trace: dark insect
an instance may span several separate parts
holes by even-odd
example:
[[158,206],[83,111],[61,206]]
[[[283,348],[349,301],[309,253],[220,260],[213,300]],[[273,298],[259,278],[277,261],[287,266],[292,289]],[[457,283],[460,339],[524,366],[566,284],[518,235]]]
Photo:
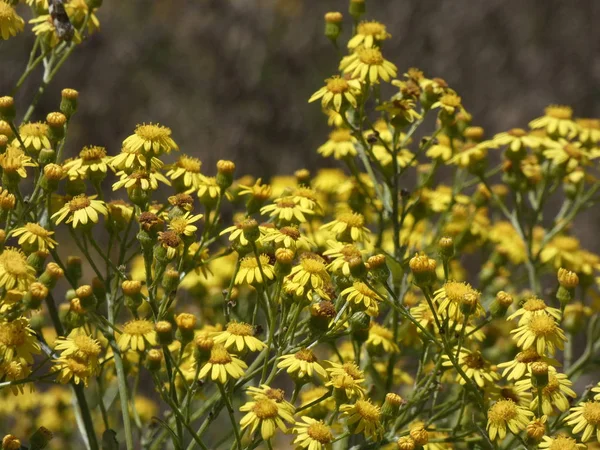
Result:
[[61,40],[69,42],[73,39],[75,31],[66,12],[64,5],[64,0],[49,0],[49,12],[58,37]]

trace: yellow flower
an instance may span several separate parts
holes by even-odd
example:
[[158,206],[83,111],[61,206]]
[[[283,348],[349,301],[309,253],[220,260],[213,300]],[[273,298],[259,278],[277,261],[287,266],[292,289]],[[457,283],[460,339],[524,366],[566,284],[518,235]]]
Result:
[[323,289],[324,285],[330,281],[330,277],[326,269],[325,260],[316,254],[310,253],[302,253],[299,264],[293,267],[289,276],[290,281],[297,285],[296,290],[296,295],[301,296],[307,291],[311,289]]
[[[270,258],[266,255],[263,254],[259,256],[259,262],[254,255],[244,257],[240,261],[240,268],[236,276],[235,281],[236,285],[247,283],[248,284],[262,284],[274,279],[275,277],[274,269],[270,262]],[[263,274],[267,279],[269,280],[263,280]]]
[[551,136],[558,136],[571,138],[577,134],[578,128],[576,124],[572,119],[573,110],[567,106],[555,105],[551,105],[546,107],[544,116],[538,118],[531,121],[528,125],[533,129],[543,129]]
[[275,243],[277,248],[283,247],[294,251],[299,250],[310,251],[315,245],[310,239],[303,235],[297,227],[298,226],[285,226],[278,229],[271,228],[265,230],[265,234],[260,239],[261,244],[266,244],[271,242]]
[[[0,378],[5,382],[12,382],[26,379],[31,373],[30,367],[22,360],[15,360],[11,361],[4,361],[0,362]],[[26,383],[20,383],[20,384],[9,385],[13,395],[24,394]],[[33,383],[30,383],[30,391],[33,392],[34,388]]]
[[[572,383],[565,374],[558,373],[554,367],[548,366],[548,384],[542,388],[542,410],[544,414],[551,415],[554,411],[554,406],[563,412],[569,408],[569,401],[567,397],[576,398],[576,393],[571,389]],[[531,377],[527,377],[515,383],[515,387],[519,392],[528,391],[533,392],[533,398],[529,406],[531,410],[537,410],[539,402],[539,397],[537,394],[537,389],[533,385]]]
[[15,229],[11,234],[15,237],[20,236],[18,243],[19,245],[27,247],[33,251],[51,249],[53,249],[58,243],[51,237],[54,233],[53,231],[49,231],[42,227],[36,223],[28,223],[23,226]]
[[381,420],[381,411],[379,407],[372,404],[370,400],[366,399],[359,399],[353,405],[348,404],[340,406],[340,410],[345,418],[350,430],[354,434],[358,434],[362,433],[367,437],[377,440],[381,439],[383,432],[383,428]]
[[379,304],[383,299],[380,295],[364,283],[356,280],[351,286],[343,290],[340,294],[346,301],[350,303],[356,308],[362,310],[366,310],[367,314],[373,316],[377,316],[379,311]]
[[250,428],[251,435],[260,427],[261,436],[263,440],[269,440],[274,436],[278,427],[283,433],[288,432],[284,422],[294,423],[293,413],[294,414],[293,408],[268,398],[260,398],[255,401],[248,402],[240,407],[240,411],[248,413],[241,419],[240,424],[242,429]]
[[320,229],[332,232],[336,234],[340,241],[368,242],[369,238],[370,230],[364,226],[365,222],[365,217],[361,214],[353,212],[346,212],[337,215],[335,220],[321,226]]
[[479,315],[485,313],[479,301],[481,293],[473,288],[468,283],[452,281],[447,281],[442,288],[434,292],[434,296],[433,300],[438,304],[438,313],[445,315],[460,323],[461,309],[461,305],[468,301],[472,300],[475,306],[474,311],[470,314]]
[[90,34],[100,29],[100,25],[99,20],[84,0],[71,0],[65,4],[65,9],[71,22],[77,29],[82,27],[86,17],[89,14],[87,25],[88,31]]
[[[323,386],[314,386],[310,385],[309,389],[303,390],[300,394],[300,403],[304,414],[317,419],[324,418],[329,412],[334,410],[335,406],[335,399],[330,394],[329,389]],[[306,405],[320,399],[321,400],[308,407],[304,408]]]
[[255,400],[263,399],[264,398],[275,401],[276,403],[281,404],[281,407],[293,412],[294,406],[289,402],[285,400],[285,392],[281,389],[272,388],[269,386],[264,384],[257,387],[249,386],[245,392]]
[[565,164],[566,162],[567,169],[572,170],[578,166],[587,163],[592,159],[598,158],[600,154],[596,148],[591,150],[584,148],[580,142],[570,142],[560,138],[557,142],[553,142],[547,149],[543,151],[543,155],[557,165]]
[[342,363],[338,363],[330,361],[327,361],[331,367],[326,369],[330,377],[345,375],[349,376],[353,379],[358,383],[363,383],[365,380],[365,374],[355,363],[350,361]]
[[155,327],[153,323],[144,319],[136,319],[126,323],[123,328],[123,332],[119,337],[117,343],[122,352],[128,349],[143,352],[147,346],[153,346],[157,344]]
[[168,225],[168,229],[174,232],[179,235],[189,236],[193,236],[197,230],[197,227],[193,224],[203,218],[202,214],[193,215],[189,212],[187,212],[182,215],[175,217],[169,221]]
[[572,433],[575,434],[583,433],[581,438],[582,442],[587,442],[595,432],[596,440],[600,441],[600,402],[596,401],[586,401],[570,409],[570,414],[565,418],[566,424],[572,427]]
[[96,367],[98,363],[98,359],[102,349],[99,341],[86,333],[84,329],[78,328],[80,329],[75,329],[66,337],[61,337],[57,338],[54,347],[55,351],[61,352],[61,357],[74,357],[86,362],[93,367]]
[[28,264],[25,254],[19,249],[12,247],[6,247],[0,254],[0,287],[9,290],[16,288],[22,291],[27,290],[29,286],[35,279],[35,269]]
[[335,110],[338,111],[348,103],[355,108],[357,107],[357,102],[356,97],[361,93],[361,85],[359,81],[350,79],[350,80],[337,76],[334,76],[325,80],[326,85],[313,94],[308,101],[310,103],[320,99],[323,108],[328,108],[332,102]]
[[431,109],[439,108],[448,114],[454,114],[462,109],[461,97],[452,92],[442,95],[438,101],[432,104]]
[[142,151],[150,155],[159,155],[163,153],[170,153],[171,150],[179,150],[178,146],[171,137],[171,129],[167,127],[151,123],[149,124],[142,124],[137,126],[133,134],[126,138],[123,142],[123,148],[128,150],[131,153],[136,153]]
[[24,20],[19,16],[11,5],[4,0],[0,0],[0,35],[5,41],[23,31],[24,27]]
[[[0,154],[0,166],[3,170],[5,175],[23,178],[27,177],[26,167],[36,167],[37,165],[30,157],[26,155],[22,149],[12,146],[8,146],[3,154]],[[3,2],[0,0],[0,4]]]
[[518,346],[524,350],[534,347],[539,355],[546,355],[546,351],[550,355],[554,354],[557,348],[562,350],[566,336],[553,317],[544,314],[534,316],[527,322],[511,332],[514,336],[513,337]]
[[[52,17],[48,13],[29,20],[29,23],[35,25],[32,29],[36,36],[42,37],[50,47],[56,47],[62,40],[57,31]],[[76,44],[81,43],[81,36],[78,30],[74,28],[74,32],[71,41]]]
[[346,374],[342,374],[338,375],[332,375],[326,385],[333,388],[336,398],[339,398],[340,394],[344,399],[362,398],[365,396],[366,390],[361,384],[361,382]]
[[[48,137],[49,132],[49,128],[47,124],[42,122],[37,122],[33,123],[24,123],[19,126],[19,134],[27,150],[32,150],[39,151],[43,148],[49,149],[53,147]],[[21,145],[18,139],[13,139],[12,145],[19,147]]]
[[70,161],[64,164],[63,168],[67,171],[68,175],[72,179],[79,177],[84,177],[97,174],[102,175],[106,174],[108,167],[109,157],[107,157],[105,147],[91,146],[89,147],[84,147],[79,154],[79,158]]
[[75,356],[69,356],[65,357],[61,357],[54,360],[54,364],[51,369],[53,372],[57,372],[57,376],[56,379],[59,383],[66,384],[73,380],[75,384],[83,383],[87,388],[89,379],[94,373],[95,370],[93,366],[89,365],[86,360]]
[[533,413],[527,409],[517,405],[511,400],[499,400],[490,407],[487,414],[488,419],[487,428],[491,440],[497,439],[502,440],[506,437],[507,431],[507,427],[512,433],[517,434],[526,427],[529,421],[529,417],[533,417]]
[[596,145],[600,140],[600,119],[584,118],[579,118],[575,120],[579,128],[579,133],[578,140],[585,145],[589,147]]
[[277,367],[281,369],[285,369],[288,374],[295,376],[298,378],[312,377],[315,372],[321,379],[326,379],[328,378],[326,370],[321,366],[313,352],[309,349],[301,349],[295,353],[281,356]]
[[331,428],[322,421],[316,420],[307,416],[302,416],[300,421],[296,422],[293,430],[297,435],[294,440],[294,444],[301,448],[306,448],[310,450],[330,450],[334,437]]
[[130,173],[123,171],[118,172],[116,175],[120,177],[120,180],[114,183],[112,187],[113,191],[115,191],[121,188],[132,189],[138,188],[144,191],[151,190],[157,190],[159,186],[159,181],[169,186],[171,184],[167,178],[159,172],[151,170],[137,170]]
[[323,253],[323,255],[333,259],[330,264],[328,264],[327,269],[331,272],[336,272],[341,273],[345,276],[349,277],[351,275],[350,268],[350,262],[358,258],[362,261],[363,255],[366,251],[360,249],[353,244],[345,244],[345,243],[332,240],[328,240],[326,244],[330,248]]
[[[490,365],[483,357],[480,351],[472,351],[465,348],[461,348],[458,358],[458,364],[464,372],[467,377],[475,381],[478,386],[482,388],[488,383],[493,383],[501,378],[496,372],[492,371]],[[449,360],[448,356],[444,354],[443,357],[444,361],[441,365],[448,367],[453,367],[453,363]],[[456,381],[464,386],[467,382],[461,374],[457,374]]]
[[542,300],[536,297],[529,297],[516,312],[507,317],[507,320],[512,320],[520,316],[518,324],[521,325],[525,324],[535,316],[542,315],[548,315],[559,321],[561,320],[561,311],[556,308],[550,307]]
[[346,128],[337,128],[329,134],[329,139],[322,145],[318,148],[317,152],[325,157],[329,157],[333,155],[336,160],[343,159],[349,157],[353,157],[357,155],[357,151],[355,145],[357,142],[356,138],[352,136],[352,134],[350,130]]
[[393,335],[392,331],[372,321],[369,331],[368,337],[366,343],[367,347],[370,351],[380,355],[385,354],[398,353],[400,350],[398,346],[394,341]]
[[74,229],[79,224],[86,225],[89,223],[97,223],[99,218],[99,214],[106,216],[108,211],[104,202],[100,200],[95,200],[96,196],[86,196],[85,193],[74,197],[55,213],[52,217],[57,225],[67,218],[66,222],[67,224],[71,223]]
[[218,184],[215,177],[207,177],[203,176],[200,180],[198,185],[197,196],[202,200],[206,201],[210,201],[217,198],[221,195],[221,189]]
[[340,65],[340,69],[346,74],[349,74],[352,79],[359,77],[362,81],[368,80],[372,83],[377,83],[380,78],[389,83],[391,78],[395,78],[397,74],[397,69],[395,65],[389,61],[385,60],[380,50],[376,48],[357,48],[355,52],[346,59],[343,59]]
[[447,163],[457,165],[463,168],[467,168],[485,159],[487,155],[488,145],[485,143],[479,143],[478,145],[470,144],[464,145],[462,149],[451,158]]
[[530,371],[530,363],[541,361],[548,362],[550,360],[539,355],[534,347],[531,347],[518,353],[513,360],[496,365],[499,369],[503,369],[502,376],[506,378],[508,381],[521,379],[524,375]]
[[202,366],[197,377],[200,379],[210,375],[211,379],[225,385],[228,379],[238,379],[242,377],[247,366],[243,361],[236,356],[228,352],[223,345],[216,344],[212,347],[209,360]]
[[202,164],[200,160],[186,155],[181,155],[177,162],[171,166],[166,175],[171,181],[176,182],[175,186],[181,185],[182,190],[191,190],[198,189],[204,177],[201,173],[201,168]]
[[222,344],[226,349],[230,349],[232,347],[239,352],[243,352],[246,348],[253,352],[262,350],[267,347],[265,344],[254,336],[255,332],[254,326],[241,322],[231,322],[227,324],[225,331],[214,332],[213,339],[216,344]]
[[432,159],[438,159],[445,162],[451,159],[454,153],[451,143],[450,139],[447,135],[439,134],[437,137],[437,142],[428,149],[426,153],[426,156]]
[[29,319],[21,317],[10,322],[6,321],[0,322],[0,357],[5,361],[9,361],[22,359],[29,364],[33,364],[34,360],[33,355],[42,353],[34,332],[29,326]]
[[364,21],[359,23],[356,30],[356,34],[348,41],[348,49],[353,49],[361,45],[362,45],[366,48],[370,48],[379,45],[381,41],[384,41],[392,36],[388,33],[387,34],[386,26],[376,21]]
[[545,450],[584,450],[588,447],[585,444],[579,443],[574,439],[564,435],[559,435],[555,437],[543,436],[543,442],[539,443],[539,448]]
[[541,146],[541,140],[535,136],[530,135],[524,130],[519,128],[515,128],[506,132],[500,133],[495,135],[491,142],[495,146],[506,146],[507,151],[516,153],[527,148],[536,149]]
[[141,149],[133,150],[129,147],[123,147],[121,153],[110,158],[109,159],[108,163],[113,169],[121,171],[132,171],[141,168],[147,168],[149,167],[154,170],[158,170],[162,168],[163,164],[161,160],[155,157],[147,157],[143,154]]

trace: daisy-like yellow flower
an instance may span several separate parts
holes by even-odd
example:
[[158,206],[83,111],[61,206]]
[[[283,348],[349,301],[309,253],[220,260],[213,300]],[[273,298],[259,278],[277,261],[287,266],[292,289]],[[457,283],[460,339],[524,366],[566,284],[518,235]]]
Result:
[[131,153],[136,153],[142,151],[150,155],[159,155],[163,153],[169,153],[173,150],[179,150],[178,146],[171,136],[172,132],[170,128],[157,124],[142,124],[137,126],[133,134],[126,138],[123,142],[123,147]]
[[[235,278],[235,284],[237,285],[246,283],[249,284],[262,284],[274,279],[275,277],[274,268],[270,263],[270,259],[268,255],[261,254],[258,261],[254,255],[246,256],[240,260],[240,268]],[[263,273],[267,280],[263,279]]]
[[330,133],[327,141],[317,149],[318,153],[325,157],[333,156],[336,160],[344,159],[349,157],[353,157],[357,155],[357,151],[355,147],[357,141],[348,128],[337,128]]
[[558,137],[556,136],[572,138],[577,134],[578,130],[577,124],[572,119],[573,112],[571,107],[559,105],[550,105],[544,109],[544,116],[532,120],[529,124],[530,128],[535,129],[543,129],[551,136]]
[[511,331],[513,338],[519,347],[525,350],[534,347],[539,355],[553,355],[557,348],[562,350],[566,336],[553,317],[545,315],[536,315],[516,329]]
[[333,259],[327,267],[328,271],[341,273],[345,276],[349,277],[351,275],[350,268],[350,262],[359,258],[362,262],[363,254],[367,252],[360,249],[353,244],[345,244],[342,242],[332,240],[328,240],[326,245],[330,248],[323,253],[323,255]]
[[0,35],[5,41],[23,31],[24,27],[24,20],[20,17],[12,6],[4,0],[0,0]]
[[579,128],[578,140],[582,143],[587,147],[595,146],[600,140],[600,119],[584,118],[579,118],[575,120]]
[[249,324],[241,322],[231,322],[227,324],[225,331],[214,332],[213,339],[216,344],[222,344],[228,350],[233,347],[238,353],[248,349],[253,352],[263,350],[267,345],[255,337],[255,327]]
[[480,143],[478,144],[467,144],[462,147],[448,162],[450,164],[454,164],[459,166],[463,168],[468,168],[481,161],[485,159],[487,155],[488,151],[488,144],[484,143]]
[[135,151],[128,147],[123,147],[120,154],[110,157],[108,163],[114,170],[130,172],[142,168],[150,168],[157,171],[163,167],[163,163],[159,158],[153,157],[148,157],[139,149]]
[[360,95],[361,89],[360,81],[356,80],[343,78],[336,75],[325,80],[326,85],[313,94],[308,101],[310,103],[320,99],[323,108],[328,108],[333,102],[333,108],[338,112],[344,106],[349,104],[355,108],[357,107],[357,102],[356,97]]
[[281,369],[285,369],[287,373],[300,379],[313,376],[313,374],[317,374],[321,379],[327,379],[328,376],[326,370],[323,368],[314,354],[310,349],[301,349],[295,353],[281,356],[277,367]]
[[275,400],[264,397],[246,403],[240,407],[240,411],[248,413],[241,419],[240,423],[242,430],[249,427],[251,435],[260,427],[261,436],[263,440],[269,440],[274,436],[278,428],[283,432],[287,432],[287,428],[284,422],[294,423],[293,413],[294,414],[293,408],[283,403],[279,403]]
[[377,46],[383,41],[390,38],[391,36],[387,31],[385,25],[376,21],[364,21],[359,23],[356,30],[356,34],[348,41],[348,49],[354,49],[361,45],[367,48]]
[[323,289],[324,285],[331,280],[326,268],[325,260],[318,255],[313,253],[303,253],[298,264],[293,267],[289,276],[290,281],[296,285],[296,295],[301,296],[307,291],[314,289]]
[[366,343],[367,349],[371,352],[380,355],[385,354],[398,353],[400,350],[398,346],[394,341],[392,331],[372,321],[369,331],[368,337]]
[[[554,406],[562,412],[566,411],[569,407],[569,397],[575,398],[576,394],[572,389],[572,383],[565,374],[559,373],[553,366],[548,366],[548,384],[542,388],[542,410],[544,414],[551,415],[554,411]],[[539,403],[539,397],[537,394],[537,388],[533,386],[531,377],[528,377],[516,382],[515,386],[518,392],[531,392],[534,394],[530,404],[530,409],[536,411]]]
[[526,148],[536,149],[541,146],[541,140],[535,136],[529,135],[525,130],[518,128],[514,128],[508,131],[496,134],[491,141],[491,145],[499,147],[506,147],[507,151],[517,153]]
[[540,315],[548,315],[560,322],[562,315],[560,310],[549,306],[542,300],[536,297],[529,297],[516,312],[507,317],[507,320],[512,320],[518,317],[520,317],[518,324],[522,325],[528,322],[532,317]]
[[[499,375],[491,369],[490,365],[483,357],[480,351],[477,350],[473,351],[465,348],[461,348],[458,358],[458,364],[467,376],[469,378],[474,380],[477,385],[482,388],[488,383],[493,383],[500,379]],[[453,367],[453,363],[449,360],[448,356],[444,354],[443,357],[444,361],[441,365],[448,367]],[[462,385],[465,385],[468,381],[463,378],[461,374],[457,374],[456,381]]]
[[521,379],[526,373],[529,373],[530,364],[535,362],[542,361],[547,362],[551,360],[540,355],[539,355],[534,347],[531,347],[520,352],[510,361],[498,364],[497,366],[499,369],[503,369],[502,376],[505,377],[508,381]]
[[437,142],[428,149],[426,153],[426,156],[432,159],[437,159],[445,162],[451,159],[454,153],[451,143],[450,138],[442,133],[437,136]]
[[572,428],[572,433],[577,434],[582,433],[581,441],[586,442],[595,434],[597,440],[600,441],[600,402],[596,401],[586,401],[570,409],[570,414],[565,418],[565,422]]
[[112,187],[113,191],[115,191],[121,188],[132,189],[138,188],[144,191],[153,190],[157,190],[160,182],[170,186],[170,181],[163,175],[160,172],[152,170],[137,170],[130,173],[123,171],[117,173],[116,175],[120,177],[120,180],[114,183]]
[[75,357],[87,362],[91,367],[96,367],[98,363],[98,359],[102,349],[100,342],[96,339],[89,335],[82,329],[75,329],[66,337],[60,337],[56,339],[54,349],[57,351],[61,352],[61,357]]
[[173,182],[175,187],[183,191],[198,189],[204,177],[201,173],[202,164],[200,160],[186,155],[181,155],[177,162],[171,166],[166,175]]
[[119,337],[117,343],[120,349],[123,351],[130,349],[134,351],[139,351],[143,352],[148,346],[153,346],[157,345],[157,338],[155,328],[153,323],[144,319],[136,319],[126,323],[123,328],[123,332]]
[[[6,361],[0,362],[0,379],[2,379],[6,382],[11,382],[23,380],[31,374],[31,369],[23,360],[14,360],[12,361]],[[14,396],[25,393],[26,383],[21,383],[19,384],[13,384],[9,386]],[[29,383],[31,392],[35,389],[33,383]]]
[[66,170],[70,178],[85,177],[89,176],[93,177],[97,175],[102,176],[106,174],[108,167],[108,163],[110,159],[107,155],[105,147],[93,146],[84,147],[79,154],[79,158],[74,159],[64,164],[63,168]]
[[72,355],[73,356],[61,357],[53,361],[54,364],[50,371],[57,372],[56,379],[59,383],[66,384],[72,380],[76,384],[83,383],[87,388],[90,377],[94,375],[96,369],[85,360],[76,356]]
[[585,444],[579,443],[574,439],[564,435],[559,435],[554,437],[547,436],[543,436],[543,442],[539,443],[539,448],[545,450],[586,450],[587,446]]
[[[49,133],[49,127],[46,123],[40,122],[33,123],[25,123],[20,125],[19,130],[19,134],[27,150],[32,151],[40,151],[43,147],[48,149],[53,148],[48,137]],[[18,139],[13,139],[12,145],[19,148],[21,144]]]
[[97,17],[94,13],[94,9],[90,9],[85,0],[70,0],[65,6],[66,11],[72,24],[77,28],[81,28],[83,25],[87,15],[89,14],[87,25],[88,33],[93,33],[100,29],[100,23]]
[[379,294],[364,283],[356,280],[351,286],[343,290],[340,295],[355,308],[359,310],[366,310],[367,314],[374,316],[378,316],[379,304],[383,299]]
[[294,406],[289,402],[285,400],[285,392],[281,389],[272,388],[269,386],[264,384],[257,387],[251,386],[247,388],[246,393],[255,400],[258,400],[264,398],[275,401],[276,403],[281,404],[282,407],[287,409],[293,412]]
[[6,361],[17,360],[21,359],[30,364],[34,363],[33,355],[40,354],[41,350],[34,331],[30,327],[29,321],[26,317],[21,317],[9,322],[5,321],[0,322],[0,358]]
[[381,420],[381,408],[373,404],[367,399],[359,399],[353,404],[341,405],[340,410],[346,419],[350,431],[354,434],[363,434],[367,437],[371,438],[375,440],[379,440],[383,433],[383,426]]
[[461,306],[467,302],[472,301],[475,308],[472,313],[477,316],[485,313],[479,301],[481,294],[469,284],[464,282],[449,281],[444,284],[442,288],[434,292],[434,296],[433,300],[438,304],[438,310],[439,314],[446,315],[456,321],[461,314]]
[[594,400],[600,401],[600,383],[598,383],[595,387],[591,389],[592,390],[590,391],[595,393]]
[[197,226],[193,224],[203,218],[202,214],[193,215],[189,212],[187,212],[182,215],[175,217],[168,222],[168,229],[172,231],[181,236],[193,236],[197,230]]
[[313,450],[331,450],[334,436],[331,428],[322,421],[317,420],[307,416],[302,416],[301,421],[297,421],[294,426],[293,431],[297,435],[294,442],[299,448]]
[[326,369],[330,377],[345,375],[349,376],[359,383],[363,383],[365,380],[365,374],[354,362],[350,361],[339,363],[327,361],[331,367]]
[[488,419],[487,428],[491,440],[503,440],[506,436],[508,428],[512,433],[517,434],[522,430],[526,428],[530,418],[534,415],[531,411],[518,405],[511,400],[499,400],[490,407],[487,414]]
[[348,401],[349,399],[362,398],[365,396],[366,390],[361,384],[361,382],[346,374],[341,374],[339,375],[332,375],[326,385],[327,386],[333,388],[334,395],[336,399],[342,398],[342,401]]
[[197,195],[202,201],[211,202],[218,198],[221,194],[221,189],[217,182],[216,177],[207,177],[203,176],[199,181]]
[[23,150],[18,147],[8,146],[3,154],[0,154],[0,166],[3,170],[5,175],[16,179],[21,178],[27,178],[27,167],[36,167],[37,165],[30,157],[25,154]]
[[54,233],[53,231],[49,231],[42,227],[36,223],[27,223],[23,226],[15,229],[11,234],[15,237],[19,237],[18,244],[25,248],[28,251],[35,251],[40,250],[53,249],[58,243],[51,237]]
[[303,414],[316,419],[322,419],[326,417],[329,412],[334,410],[335,406],[335,399],[330,395],[329,388],[322,386],[315,386],[309,385],[308,389],[302,390],[300,393],[300,403],[302,407],[316,400],[321,399],[319,402],[302,409]]
[[80,224],[85,225],[98,222],[100,215],[106,216],[108,211],[104,202],[100,200],[95,200],[96,196],[88,196],[82,194],[74,197],[55,213],[52,217],[57,225],[66,219],[66,224],[72,224],[74,229]]
[[247,366],[244,361],[243,361],[236,356],[228,352],[223,345],[216,344],[212,347],[209,360],[202,366],[197,377],[200,379],[210,376],[211,380],[216,381],[222,384],[226,383],[228,379],[238,379],[242,377]]
[[278,229],[273,228],[271,229],[266,229],[265,235],[261,237],[260,241],[264,244],[273,242],[277,248],[281,247],[293,250],[299,250],[310,251],[316,246],[311,240],[301,233],[297,226],[285,226]]
[[344,74],[350,74],[351,79],[359,78],[364,81],[368,79],[372,83],[377,83],[380,78],[387,82],[397,76],[397,67],[392,63],[384,58],[381,52],[378,48],[357,48],[353,54],[343,59],[340,65],[340,69],[343,70]]
[[35,279],[35,269],[28,264],[26,255],[19,249],[12,247],[6,247],[0,254],[0,286],[7,290],[16,289],[23,291],[27,290],[29,286]]
[[461,110],[462,106],[461,101],[463,100],[459,96],[452,92],[440,96],[442,97],[430,107],[433,109],[438,108],[448,114],[453,114]]
[[348,241],[361,242],[368,242],[370,231],[365,225],[365,219],[363,215],[355,212],[345,212],[337,215],[335,220],[334,220],[319,227],[323,230],[329,231],[337,235],[338,240],[348,242]]
[[592,159],[598,158],[600,155],[599,149],[594,149],[590,150],[582,146],[581,142],[570,142],[560,138],[557,142],[553,142],[543,152],[544,157],[550,160],[557,165],[566,164],[567,169],[572,170],[578,166],[588,163]]

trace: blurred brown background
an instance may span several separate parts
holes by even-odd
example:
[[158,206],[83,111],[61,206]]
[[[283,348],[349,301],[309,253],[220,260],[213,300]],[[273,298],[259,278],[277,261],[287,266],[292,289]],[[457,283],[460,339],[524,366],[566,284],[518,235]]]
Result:
[[[337,67],[337,54],[323,34],[323,14],[330,10],[347,11],[348,0],[105,0],[99,14],[102,29],[77,50],[47,91],[38,110],[38,118],[57,107],[61,87],[72,87],[81,91],[81,105],[69,137],[69,154],[73,154],[86,144],[105,145],[113,155],[120,150],[120,143],[139,122],[154,121],[170,126],[181,149],[203,159],[207,173],[213,173],[215,161],[224,157],[235,160],[243,171],[260,176],[328,163],[314,152],[325,139],[328,128],[317,104],[309,105],[307,99]],[[411,66],[419,66],[430,76],[444,77],[459,93],[477,122],[491,134],[516,125],[524,126],[549,103],[567,103],[573,105],[580,116],[600,115],[600,26],[600,0],[367,0],[367,18],[385,22],[393,37],[384,47],[386,57],[396,63],[401,73]],[[0,93],[8,92],[22,71],[33,39],[23,34],[0,47],[2,58]],[[41,74],[32,76],[18,101],[29,101]],[[347,16],[344,41],[348,38],[351,21]]]

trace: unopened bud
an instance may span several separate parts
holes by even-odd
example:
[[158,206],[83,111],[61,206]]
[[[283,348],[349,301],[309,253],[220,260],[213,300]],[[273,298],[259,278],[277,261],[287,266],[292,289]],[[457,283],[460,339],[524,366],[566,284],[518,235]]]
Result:
[[16,113],[14,101],[13,97],[8,96],[0,97],[0,118],[5,121],[10,123],[14,120]]
[[231,186],[233,182],[233,178],[235,171],[235,165],[232,161],[224,160],[219,160],[217,163],[217,174],[216,181],[218,186],[222,189],[226,189]]
[[164,345],[169,345],[173,340],[173,328],[170,322],[166,321],[160,321],[156,323],[155,327],[159,344]]
[[62,90],[61,95],[61,101],[59,109],[68,119],[76,112],[78,104],[78,96],[79,94],[77,90],[67,88]]

